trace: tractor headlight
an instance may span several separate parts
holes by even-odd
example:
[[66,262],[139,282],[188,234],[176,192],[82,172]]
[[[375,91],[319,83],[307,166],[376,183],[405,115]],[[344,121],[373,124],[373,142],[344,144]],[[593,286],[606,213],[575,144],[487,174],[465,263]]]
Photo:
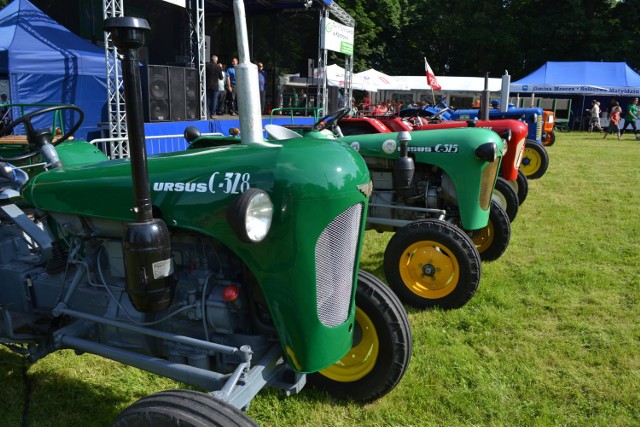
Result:
[[243,242],[250,243],[256,243],[261,241],[267,236],[272,222],[273,212],[273,204],[267,193],[262,190],[256,189],[250,189],[246,191],[230,205],[227,211],[227,220],[232,228]]
[[503,156],[507,154],[509,142],[512,138],[512,131],[511,129],[507,129],[501,133],[501,138],[505,141],[502,154]]
[[477,147],[475,151],[475,156],[479,159],[489,162],[492,162],[496,160],[498,152],[497,144],[492,142],[488,142],[490,143],[485,143]]

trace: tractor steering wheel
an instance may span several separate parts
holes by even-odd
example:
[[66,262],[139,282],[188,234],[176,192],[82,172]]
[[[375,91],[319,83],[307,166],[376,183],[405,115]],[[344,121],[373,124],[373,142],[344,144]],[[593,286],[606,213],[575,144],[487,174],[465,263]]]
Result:
[[[12,121],[0,131],[0,136],[7,135],[20,124],[24,124],[26,134],[29,145],[29,151],[21,155],[9,158],[4,158],[0,157],[0,161],[7,162],[15,162],[25,160],[36,156],[40,153],[40,149],[44,144],[49,143],[55,146],[65,141],[70,137],[78,130],[82,123],[84,118],[84,113],[79,107],[72,105],[61,105],[44,108],[24,115]],[[60,110],[73,110],[79,114],[79,118],[71,129],[54,142],[49,141],[52,135],[46,135],[50,131],[47,129],[34,129],[31,120],[33,117]]]
[[344,107],[321,118],[313,125],[312,130],[315,131],[321,131],[327,128],[332,130],[336,125],[339,120],[347,116],[351,112],[351,108]]

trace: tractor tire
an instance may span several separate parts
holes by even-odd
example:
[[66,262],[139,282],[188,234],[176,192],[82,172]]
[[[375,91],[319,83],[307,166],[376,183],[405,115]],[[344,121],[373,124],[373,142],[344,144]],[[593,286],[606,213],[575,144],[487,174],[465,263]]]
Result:
[[556,136],[554,131],[553,131],[546,133],[543,135],[542,142],[545,147],[550,146],[552,146],[556,141]]
[[470,236],[476,247],[480,255],[481,261],[493,261],[499,258],[505,252],[510,240],[511,231],[509,217],[501,206],[494,201],[491,201],[489,222],[484,228],[471,232]]
[[359,271],[356,293],[356,322],[352,348],[342,359],[333,365],[307,377],[309,383],[330,393],[334,397],[354,400],[360,402],[369,402],[385,395],[395,387],[403,376],[409,364],[412,352],[412,336],[409,321],[402,303],[390,289],[376,277],[366,271]]
[[520,168],[524,173],[528,179],[537,179],[543,176],[549,165],[549,157],[547,152],[543,145],[531,140],[527,140],[526,143],[523,157]]
[[515,181],[508,181],[511,186],[513,187],[517,194],[520,206],[528,196],[528,180],[522,171],[518,170],[518,175]]
[[384,253],[384,271],[389,284],[403,302],[419,309],[438,307],[444,309],[459,308],[468,302],[474,295],[478,287],[481,275],[480,257],[472,241],[463,231],[451,224],[440,220],[430,219],[413,222],[399,229],[390,240]]
[[170,390],[157,393],[141,398],[123,411],[119,415],[113,423],[111,427],[147,427],[180,426],[207,427],[211,426],[220,427],[254,427],[258,425],[241,411],[227,403],[212,397],[205,393],[188,390]]
[[510,222],[513,222],[517,214],[520,203],[515,189],[504,178],[498,177],[496,181],[492,197],[492,200],[496,201],[505,211],[509,218]]

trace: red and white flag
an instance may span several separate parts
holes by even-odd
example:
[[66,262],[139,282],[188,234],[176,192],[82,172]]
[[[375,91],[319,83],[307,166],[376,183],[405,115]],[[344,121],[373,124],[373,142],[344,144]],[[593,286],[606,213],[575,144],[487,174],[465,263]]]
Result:
[[441,87],[436,78],[425,57],[424,59],[425,63],[425,71],[428,85],[434,90],[441,90]]

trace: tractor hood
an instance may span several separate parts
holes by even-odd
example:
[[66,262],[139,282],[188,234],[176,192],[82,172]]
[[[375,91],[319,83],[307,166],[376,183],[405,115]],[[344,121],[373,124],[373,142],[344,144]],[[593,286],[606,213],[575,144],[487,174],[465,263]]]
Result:
[[[477,128],[459,128],[443,130],[415,131],[410,133],[411,139],[408,143],[408,154],[414,158],[416,163],[428,164],[436,166],[443,170],[454,183],[460,209],[462,223],[465,229],[474,230],[486,226],[489,216],[490,200],[501,159],[506,147],[500,136],[489,129]],[[397,132],[346,136],[339,139],[350,145],[364,157],[377,157],[396,159],[400,157],[400,146]],[[491,161],[478,155],[479,146],[489,147],[495,143],[496,159]]]

